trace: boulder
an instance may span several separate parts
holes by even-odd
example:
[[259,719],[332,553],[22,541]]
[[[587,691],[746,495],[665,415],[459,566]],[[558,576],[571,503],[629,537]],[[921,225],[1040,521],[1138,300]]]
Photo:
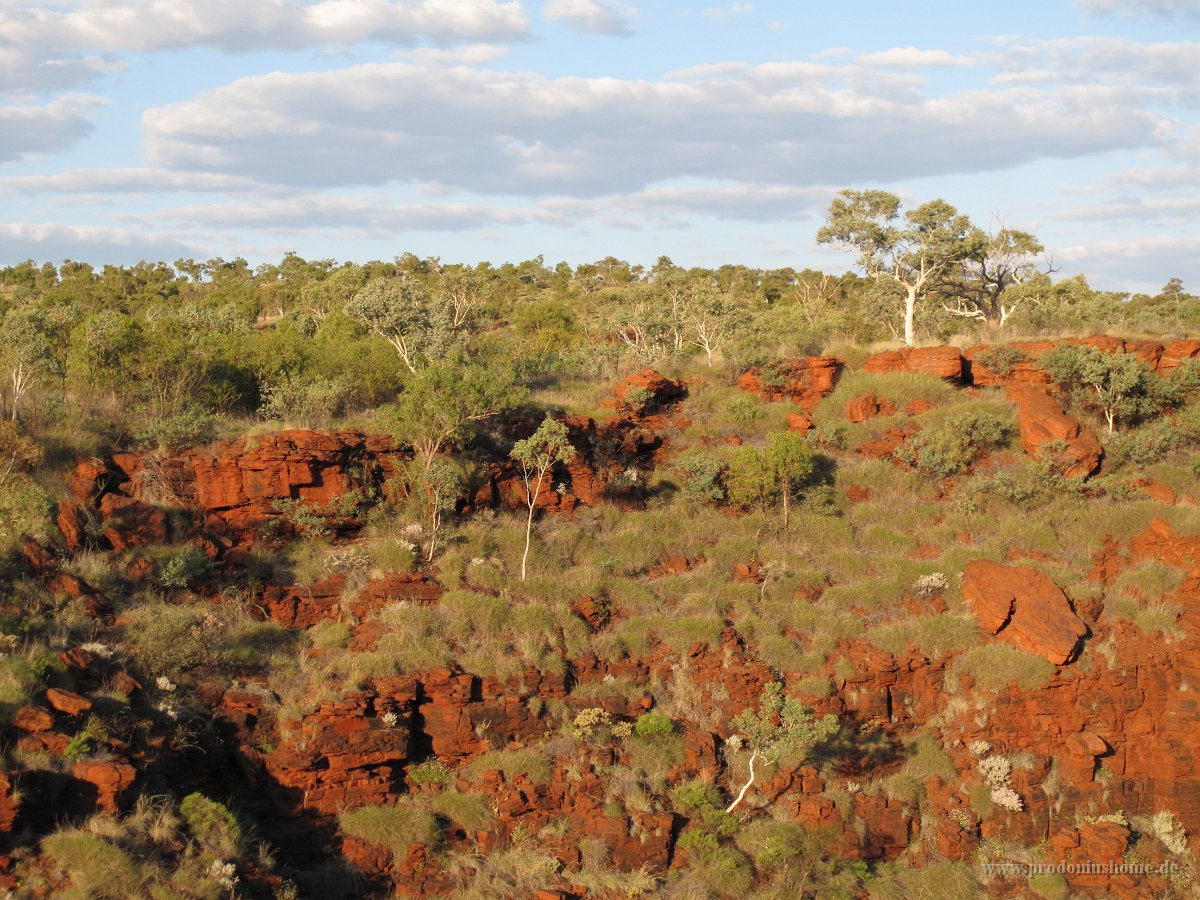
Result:
[[876,373],[919,373],[930,374],[950,381],[961,382],[963,378],[963,360],[958,348],[951,346],[938,346],[922,348],[905,348],[870,355],[863,366],[866,371]]
[[872,417],[895,415],[896,407],[891,401],[881,400],[873,393],[866,393],[848,402],[844,408],[844,416],[851,423],[859,424]]
[[738,379],[737,384],[739,388],[772,401],[787,400],[793,402],[810,412],[820,400],[832,393],[844,364],[840,359],[829,356],[821,356],[780,360],[772,366],[755,368],[743,373]]
[[1056,665],[1066,664],[1075,657],[1081,639],[1087,632],[1087,627],[1075,613],[1066,595],[1044,574],[1033,568],[1003,565],[987,560],[974,560],[963,571],[963,596],[974,610],[984,629],[1019,648],[1040,656]]
[[1098,472],[1103,451],[1097,437],[1076,419],[1064,412],[1058,401],[1045,387],[1022,383],[1009,383],[1005,389],[1007,397],[1018,407],[1020,433],[1023,450],[1031,457],[1038,458],[1048,444],[1061,447],[1054,460],[1065,476],[1086,478]]
[[135,547],[167,543],[169,536],[169,520],[166,511],[134,498],[110,493],[101,498],[100,508],[103,518],[103,533],[115,551],[121,552]]

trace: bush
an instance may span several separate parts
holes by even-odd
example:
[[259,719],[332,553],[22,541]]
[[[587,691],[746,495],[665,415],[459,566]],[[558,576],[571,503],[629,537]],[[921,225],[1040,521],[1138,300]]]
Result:
[[330,420],[344,413],[347,402],[353,394],[353,386],[348,378],[306,377],[289,373],[263,390],[263,401],[258,412],[265,418],[278,421],[304,428],[327,424]]
[[762,451],[752,447],[743,447],[734,455],[725,478],[726,489],[730,502],[745,507],[764,507],[773,501],[778,492],[777,480],[767,457]]
[[924,473],[941,478],[959,474],[968,468],[982,453],[1005,444],[1015,431],[1011,418],[1007,420],[991,410],[971,408],[948,415],[939,424],[927,426],[894,452],[896,456]]
[[42,841],[42,850],[67,872],[71,883],[79,892],[79,896],[121,900],[138,895],[143,879],[133,861],[121,850],[97,836],[82,830],[71,830],[55,833]]
[[492,819],[493,815],[488,799],[478,794],[465,794],[454,791],[444,791],[433,798],[431,808],[434,813],[456,824],[469,836],[473,837],[476,833],[485,829]]
[[547,784],[552,776],[552,767],[549,759],[533,750],[497,750],[482,754],[470,763],[467,770],[472,778],[478,780],[486,770],[499,770],[504,774],[506,781],[510,781],[517,775],[523,775],[536,784]]
[[698,450],[691,450],[684,454],[676,461],[675,466],[680,475],[682,482],[680,494],[685,500],[698,503],[719,501],[725,498],[725,491],[721,484],[721,476],[725,466],[716,457]]
[[446,785],[453,782],[453,773],[442,763],[436,759],[430,759],[409,768],[408,773],[409,782],[419,785],[429,784]]
[[991,692],[999,691],[1014,683],[1028,691],[1040,690],[1049,681],[1055,670],[1055,666],[1043,658],[1003,643],[989,643],[969,650],[960,657],[951,671],[950,678],[961,672],[969,673],[978,687]]
[[189,831],[203,850],[222,860],[237,859],[242,852],[242,832],[235,816],[222,804],[199,793],[192,793],[185,797],[180,806],[180,813]]
[[199,549],[189,545],[176,552],[158,565],[156,579],[159,585],[168,589],[189,589],[208,572],[209,561]]
[[399,864],[403,862],[411,845],[419,844],[429,848],[437,847],[440,832],[434,815],[428,810],[410,802],[392,807],[365,807],[338,815],[339,826],[345,834],[369,844],[389,848],[395,863]]
[[634,732],[639,738],[649,739],[668,736],[674,733],[675,729],[673,721],[667,716],[660,713],[648,712],[639,716],[634,725]]
[[1018,364],[1028,360],[1027,354],[1018,347],[1001,345],[987,349],[978,354],[973,358],[994,373],[1002,377],[1010,374]]
[[164,451],[172,452],[211,442],[216,434],[217,416],[206,410],[194,407],[189,407],[180,412],[155,418],[134,433],[134,437],[140,444],[159,448]]

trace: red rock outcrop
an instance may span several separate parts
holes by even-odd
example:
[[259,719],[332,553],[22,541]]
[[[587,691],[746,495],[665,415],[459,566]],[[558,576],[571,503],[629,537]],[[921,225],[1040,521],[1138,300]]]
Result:
[[841,360],[830,356],[822,356],[781,360],[769,366],[752,369],[742,374],[737,381],[738,388],[772,401],[788,400],[811,412],[818,402],[833,391],[844,364]]
[[952,346],[935,346],[937,347],[914,348],[908,347],[892,351],[886,351],[870,355],[863,366],[866,371],[874,373],[924,373],[955,382],[961,382],[963,378],[963,362],[959,349]]
[[1086,478],[1098,472],[1103,451],[1097,437],[1076,419],[1065,413],[1057,400],[1043,387],[1031,384],[1011,383],[1005,387],[1007,397],[1018,407],[1020,435],[1023,449],[1030,457],[1039,458],[1048,444],[1056,450],[1054,462],[1064,476]]
[[1075,613],[1065,594],[1046,575],[1032,568],[1001,565],[987,560],[974,560],[963,571],[963,596],[972,606],[985,630],[1022,649],[1040,656],[1057,665],[1065,664],[1075,657],[1081,639],[1088,629]]
[[855,398],[847,403],[844,409],[844,417],[851,423],[860,424],[870,418],[878,416],[890,416],[896,413],[895,404],[887,400],[881,400],[873,393],[867,393]]

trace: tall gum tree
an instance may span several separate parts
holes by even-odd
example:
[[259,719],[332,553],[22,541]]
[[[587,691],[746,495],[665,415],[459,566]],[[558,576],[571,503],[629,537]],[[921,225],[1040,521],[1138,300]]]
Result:
[[844,190],[831,204],[825,225],[817,233],[817,243],[833,245],[857,255],[857,264],[866,276],[878,282],[893,283],[902,288],[904,300],[903,321],[904,342],[910,346],[915,342],[915,314],[917,306],[948,272],[974,253],[986,236],[952,205],[941,199],[933,200],[902,214],[900,197],[878,190]]

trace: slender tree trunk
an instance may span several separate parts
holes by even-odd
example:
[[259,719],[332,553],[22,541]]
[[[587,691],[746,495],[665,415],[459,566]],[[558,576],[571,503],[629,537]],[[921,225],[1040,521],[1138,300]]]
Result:
[[528,480],[526,482],[528,502],[528,513],[526,533],[526,538],[521,567],[521,581],[526,580],[527,564],[527,559],[530,551],[531,543],[532,524],[537,500],[545,470],[540,468],[535,485],[531,489]]
[[905,304],[904,329],[904,339],[907,346],[913,346],[915,342],[915,333],[914,324],[916,303],[917,299],[915,287],[906,287],[907,292]]
[[728,814],[733,812],[742,801],[755,780],[754,764],[759,754],[757,750],[753,751],[749,761],[749,778],[741,788],[737,796],[727,808],[725,812]]
[[783,515],[785,530],[788,528],[790,515],[790,492],[785,484],[783,492]]

